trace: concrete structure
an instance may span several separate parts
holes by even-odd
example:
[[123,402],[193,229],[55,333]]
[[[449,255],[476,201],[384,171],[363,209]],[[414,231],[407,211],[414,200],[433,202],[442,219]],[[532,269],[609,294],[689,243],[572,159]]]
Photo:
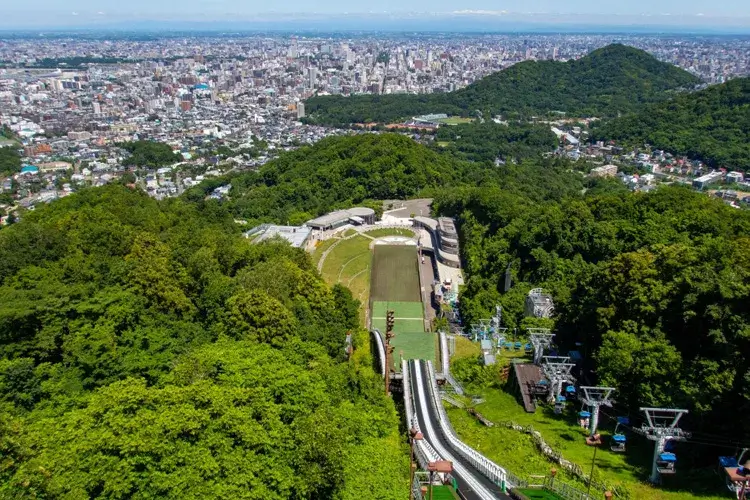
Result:
[[246,238],[251,238],[253,243],[258,243],[278,236],[288,241],[294,248],[302,248],[307,242],[312,231],[310,227],[302,226],[281,226],[269,224],[263,224],[252,229],[244,233]]
[[741,182],[744,180],[744,176],[742,172],[736,171],[732,171],[727,174],[726,178],[727,182],[731,182],[733,183],[738,182],[736,183]]
[[364,207],[356,207],[349,209],[335,211],[317,218],[311,220],[306,223],[307,226],[313,229],[324,231],[338,228],[347,224],[363,225],[368,224],[374,224],[375,220],[375,210]]
[[528,317],[549,318],[554,310],[554,304],[551,295],[544,293],[540,287],[536,289],[532,289],[527,296],[525,303],[525,315]]
[[703,189],[710,184],[715,183],[721,180],[723,176],[722,171],[714,171],[697,178],[693,180],[692,184],[694,188],[699,189]]
[[593,168],[590,173],[590,177],[614,177],[618,171],[618,166],[610,164],[609,165],[605,165]]
[[[413,226],[426,229],[431,238],[432,248],[439,262],[451,267],[460,268],[460,263],[458,238],[453,219],[445,217],[442,217],[436,220],[428,217],[417,216],[413,218]],[[426,245],[424,249],[430,249]]]

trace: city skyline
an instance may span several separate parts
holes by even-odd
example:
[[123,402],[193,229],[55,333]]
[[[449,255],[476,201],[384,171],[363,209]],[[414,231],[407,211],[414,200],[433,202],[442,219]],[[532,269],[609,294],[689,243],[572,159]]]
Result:
[[190,0],[181,2],[179,10],[160,2],[132,1],[125,6],[88,0],[74,0],[62,6],[51,0],[31,0],[6,9],[0,23],[0,29],[107,28],[139,28],[145,25],[163,23],[166,28],[267,29],[300,29],[308,26],[313,29],[370,29],[443,30],[454,28],[458,31],[469,30],[519,30],[538,27],[565,28],[569,26],[591,29],[598,27],[650,28],[658,31],[662,28],[715,29],[734,32],[750,30],[750,4],[734,0],[709,5],[700,0],[658,0],[651,2],[639,1],[626,4],[605,4],[589,5],[581,0],[562,3],[545,0],[528,1],[510,0],[499,4],[484,0],[461,3],[439,0],[435,1],[417,0],[407,3],[388,0],[379,3],[377,10],[358,8],[339,0],[329,0],[314,6],[295,0],[274,4],[272,12],[265,4],[239,4],[225,0],[215,0],[208,4]]

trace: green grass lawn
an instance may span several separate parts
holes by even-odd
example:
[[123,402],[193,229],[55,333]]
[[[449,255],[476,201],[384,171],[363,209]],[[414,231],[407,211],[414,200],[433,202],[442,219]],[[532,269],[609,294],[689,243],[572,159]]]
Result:
[[455,116],[451,116],[444,119],[438,120],[438,122],[443,123],[447,125],[455,125],[474,122],[472,118],[468,118]]
[[538,489],[524,488],[526,489],[519,489],[513,490],[525,495],[527,499],[532,500],[564,500],[560,496],[552,492],[546,490]]
[[[443,485],[439,486],[433,486],[433,500],[455,500],[458,498],[453,492],[452,488],[448,486]],[[429,492],[427,497],[429,499]]]
[[[319,242],[311,256],[313,263],[317,266],[325,251],[335,245],[324,262],[321,273],[325,281],[330,285],[341,283],[352,291],[353,296],[361,302],[360,314],[363,326],[365,322],[365,313],[368,304],[370,290],[372,253],[370,249],[371,239],[364,236],[359,235],[345,240],[337,237]],[[404,228],[381,228],[363,233],[373,238],[378,238],[388,236],[403,236],[410,237],[414,234],[411,230]],[[355,230],[347,230],[344,234],[354,234]]]
[[311,256],[313,264],[317,266],[324,252],[339,240],[334,238],[318,242]]
[[412,237],[415,233],[411,230],[404,228],[382,228],[380,229],[376,229],[363,233],[374,238],[378,238],[390,236],[399,236]]
[[[690,471],[679,472],[673,477],[665,478],[663,488],[655,488],[646,482],[654,444],[638,436],[629,437],[627,454],[614,453],[608,447],[611,425],[607,418],[602,418],[600,429],[604,443],[597,452],[594,476],[598,480],[610,485],[623,486],[630,491],[632,499],[654,500],[658,499],[669,500],[717,500],[728,497],[721,496],[723,480],[708,470]],[[594,451],[584,441],[586,432],[575,424],[575,414],[581,407],[570,405],[567,415],[555,415],[550,408],[539,407],[535,414],[526,413],[513,396],[499,389],[472,390],[484,398],[485,402],[476,406],[477,411],[494,422],[511,421],[524,426],[533,426],[553,449],[562,453],[563,457],[582,466],[589,473]],[[476,423],[464,410],[452,409],[449,414],[456,430],[472,446],[476,444],[499,464],[524,478],[523,474],[543,474],[554,465],[545,459],[533,446],[521,446],[514,452],[502,442],[506,438],[514,442],[530,441],[530,437],[517,431],[498,426],[488,428]],[[564,473],[565,482],[574,482],[580,489],[586,486]]]

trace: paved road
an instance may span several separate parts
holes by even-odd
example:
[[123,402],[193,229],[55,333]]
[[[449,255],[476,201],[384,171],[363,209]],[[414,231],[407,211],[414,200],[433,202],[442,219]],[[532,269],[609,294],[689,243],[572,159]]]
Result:
[[441,458],[453,462],[454,466],[453,476],[457,481],[459,490],[466,500],[480,500],[511,499],[508,495],[501,492],[500,488],[483,475],[469,463],[463,460],[450,445],[443,434],[438,422],[437,411],[429,395],[426,362],[419,360],[409,360],[408,365],[412,396],[415,401],[417,419],[424,438],[430,443]]

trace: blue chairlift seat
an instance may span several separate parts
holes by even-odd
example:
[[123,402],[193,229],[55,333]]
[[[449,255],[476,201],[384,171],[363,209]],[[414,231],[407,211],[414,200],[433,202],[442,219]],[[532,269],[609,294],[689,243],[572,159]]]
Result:
[[719,459],[720,466],[725,468],[728,467],[738,467],[739,465],[736,457],[732,456],[720,456]]
[[568,385],[565,390],[566,390],[566,393],[570,394],[576,392],[575,386],[571,385]]
[[674,453],[668,452],[662,452],[658,457],[656,462],[657,470],[660,474],[675,474],[675,469],[676,457]]
[[659,455],[659,460],[657,461],[663,462],[672,463],[676,462],[676,456],[674,453],[668,452],[664,452]]
[[622,453],[626,452],[626,442],[627,440],[625,435],[621,434],[616,434],[612,436],[612,440],[610,448],[613,452]]
[[515,342],[514,346],[516,350],[520,350],[522,347],[522,343],[520,342]]
[[532,344],[528,343],[526,344],[525,345],[525,350],[528,352],[533,350],[533,348]]
[[505,344],[505,348],[508,350],[512,350],[513,346],[513,343],[509,342],[506,342]]
[[630,422],[628,417],[620,416],[618,417],[617,418],[617,423],[623,425],[629,425],[630,423]]
[[589,418],[591,417],[591,413],[587,411],[580,411],[579,413],[579,417],[582,418]]
[[557,396],[557,402],[560,403],[565,403],[566,401],[566,397],[561,395]]

